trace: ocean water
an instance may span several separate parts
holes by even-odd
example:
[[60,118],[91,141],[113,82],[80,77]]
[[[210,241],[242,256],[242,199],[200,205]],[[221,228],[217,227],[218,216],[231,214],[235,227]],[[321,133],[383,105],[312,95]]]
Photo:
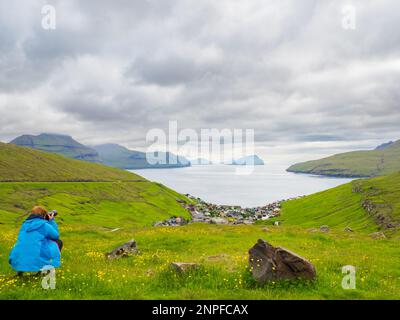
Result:
[[351,181],[353,179],[326,177],[303,174],[290,173],[285,171],[286,166],[265,164],[264,166],[255,166],[253,172],[248,174],[238,174],[237,169],[241,169],[236,166],[222,165],[199,165],[185,168],[171,169],[154,169],[132,170],[134,172],[152,181],[161,183],[183,194],[190,194],[201,198],[206,201],[217,204],[235,205],[239,205],[243,207],[250,207],[261,206],[275,201],[314,193],[328,189]]

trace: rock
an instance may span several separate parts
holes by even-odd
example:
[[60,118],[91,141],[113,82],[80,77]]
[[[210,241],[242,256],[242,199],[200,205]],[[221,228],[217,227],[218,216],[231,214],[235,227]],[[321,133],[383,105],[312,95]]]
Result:
[[105,254],[108,259],[115,259],[123,257],[127,257],[134,254],[138,254],[139,252],[135,239],[130,241],[118,247],[109,253]]
[[275,226],[280,226],[281,224],[281,222],[280,221],[276,221],[272,224]]
[[324,225],[320,227],[320,231],[323,232],[329,232],[330,228],[329,230],[329,226],[325,225]]
[[375,232],[369,235],[374,239],[385,239],[387,238],[383,232]]
[[217,255],[207,257],[207,260],[214,261],[223,260],[228,258],[230,256],[227,254],[223,254],[225,253]]
[[267,233],[271,231],[266,227],[265,227],[261,229],[263,230],[262,231]]
[[180,226],[184,225],[188,223],[183,217],[173,217],[164,221],[159,221],[153,224],[154,227],[163,226],[174,226],[172,227]]
[[343,230],[346,232],[354,232],[350,227],[347,227]]
[[218,217],[214,217],[216,218],[212,218],[210,222],[214,224],[228,224],[228,220],[224,218]]
[[171,263],[171,265],[176,271],[180,273],[184,273],[198,269],[200,265],[195,263],[186,263],[175,262]]
[[316,271],[314,266],[310,262],[294,253],[284,248],[276,248],[260,238],[257,243],[249,250],[249,263],[254,279],[260,283],[263,284],[268,281],[300,279],[313,280],[316,278]]

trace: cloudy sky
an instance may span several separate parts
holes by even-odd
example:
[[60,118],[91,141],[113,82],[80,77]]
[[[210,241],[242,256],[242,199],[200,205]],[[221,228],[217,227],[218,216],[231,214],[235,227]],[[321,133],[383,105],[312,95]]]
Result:
[[[53,132],[67,134],[86,144],[115,142],[136,149],[145,149],[146,132],[153,128],[167,128],[169,120],[177,120],[179,128],[254,129],[258,154],[267,160],[291,163],[343,151],[369,148],[388,140],[400,139],[400,4],[398,0],[323,1],[305,0],[248,1],[234,0],[122,0],[118,1],[94,0],[43,1],[37,0],[0,1],[0,141],[7,141],[23,133]],[[56,30],[42,28],[42,6],[52,4],[56,10]],[[355,29],[343,27],[344,7],[350,5],[355,8]]]

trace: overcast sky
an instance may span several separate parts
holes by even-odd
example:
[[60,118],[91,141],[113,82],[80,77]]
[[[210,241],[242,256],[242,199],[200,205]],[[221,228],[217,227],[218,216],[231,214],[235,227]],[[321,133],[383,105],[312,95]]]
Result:
[[[249,1],[229,0],[126,0],[116,1],[96,0],[72,1],[0,0],[0,141],[7,141],[21,134],[48,132],[68,134],[85,144],[119,143],[134,149],[144,149],[146,132],[153,128],[167,128],[169,120],[177,120],[180,128],[230,128],[255,129],[257,151],[265,160],[295,162],[349,150],[370,148],[383,141],[400,139],[400,4],[398,0],[323,1],[303,0]],[[47,3],[56,8],[56,30],[42,29],[42,8]],[[343,6],[351,4],[356,10],[356,26],[355,30],[342,28]]]

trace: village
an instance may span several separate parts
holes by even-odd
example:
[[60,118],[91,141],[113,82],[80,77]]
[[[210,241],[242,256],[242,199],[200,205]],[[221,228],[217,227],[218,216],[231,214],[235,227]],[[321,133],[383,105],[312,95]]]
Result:
[[187,194],[185,196],[191,200],[190,204],[178,199],[176,200],[186,209],[190,212],[192,220],[188,221],[182,217],[173,217],[167,220],[156,222],[153,226],[179,226],[191,223],[199,223],[222,224],[231,225],[248,224],[252,224],[257,221],[262,220],[266,220],[280,216],[282,203],[286,200],[277,201],[260,207],[248,208],[243,208],[239,206],[220,205],[208,203],[200,198]]

